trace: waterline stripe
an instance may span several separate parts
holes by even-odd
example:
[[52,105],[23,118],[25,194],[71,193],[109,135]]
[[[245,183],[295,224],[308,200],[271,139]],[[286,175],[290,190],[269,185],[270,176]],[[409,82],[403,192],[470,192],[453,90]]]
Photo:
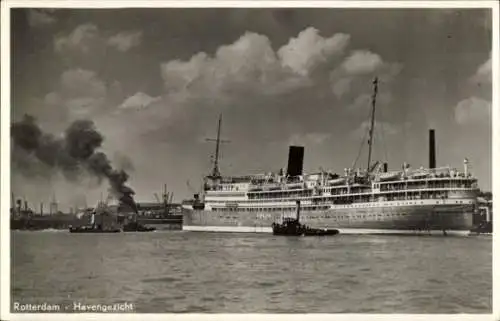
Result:
[[[183,225],[183,231],[212,232],[242,233],[272,233],[272,227],[246,226],[203,226]],[[375,235],[379,234],[392,235],[443,235],[443,232],[440,230],[424,231],[402,230],[374,229],[338,228],[340,234],[351,234],[355,235],[364,234],[370,234]],[[470,231],[464,230],[447,230],[446,235],[463,236],[471,235]]]

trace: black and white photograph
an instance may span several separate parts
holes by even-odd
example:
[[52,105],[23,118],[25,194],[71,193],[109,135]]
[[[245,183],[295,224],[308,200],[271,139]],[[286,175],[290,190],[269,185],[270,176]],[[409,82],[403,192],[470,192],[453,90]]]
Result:
[[430,1],[428,7],[418,2],[296,1],[166,2],[74,1],[3,1],[2,6],[2,109],[1,190],[2,320],[69,318],[73,319],[153,316],[199,318],[241,314],[279,318],[317,316],[336,318],[346,314],[363,319],[373,315],[429,315],[448,320],[471,314],[478,320],[500,320],[500,310],[493,303],[494,274],[493,234],[495,181],[493,169],[498,116],[498,3],[491,1]]

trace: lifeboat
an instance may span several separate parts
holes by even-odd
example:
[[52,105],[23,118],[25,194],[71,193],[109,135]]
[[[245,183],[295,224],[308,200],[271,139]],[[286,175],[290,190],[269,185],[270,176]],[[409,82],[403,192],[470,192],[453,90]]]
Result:
[[328,181],[328,185],[332,186],[335,185],[340,185],[344,183],[345,183],[346,179],[344,178],[338,178],[336,179],[330,180]]
[[379,177],[379,178],[381,181],[385,181],[394,180],[400,177],[400,173],[396,172],[391,172],[393,173],[381,173]]
[[414,179],[418,179],[427,177],[429,176],[428,173],[424,172],[417,172],[412,174],[411,173],[410,178]]

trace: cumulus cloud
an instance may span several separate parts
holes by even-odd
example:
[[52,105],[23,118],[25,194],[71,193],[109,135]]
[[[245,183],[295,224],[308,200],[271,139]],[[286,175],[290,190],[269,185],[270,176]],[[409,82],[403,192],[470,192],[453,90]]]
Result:
[[341,66],[346,72],[351,75],[364,74],[371,73],[378,69],[383,63],[381,57],[377,54],[373,53],[369,51],[362,51],[358,50],[353,52],[350,56],[345,59]]
[[120,51],[125,52],[129,50],[134,47],[138,46],[141,42],[142,36],[142,32],[138,31],[128,31],[126,32],[121,32],[113,36],[108,39],[107,44],[115,48]]
[[474,96],[463,100],[459,102],[455,108],[455,119],[457,123],[461,125],[470,124],[488,124],[491,120],[491,102]]
[[97,108],[101,107],[105,100],[108,92],[106,84],[99,78],[95,72],[77,68],[65,71],[61,74],[58,89],[47,94],[44,100],[46,105],[54,107],[63,107],[67,113],[77,118],[87,116],[93,112]]
[[100,39],[98,27],[96,25],[89,23],[77,26],[71,33],[65,35],[61,35],[56,37],[54,41],[54,47],[56,52],[61,53],[65,53],[69,51],[80,52],[87,54],[90,53],[93,47]]
[[490,126],[491,120],[491,110],[492,106],[491,99],[491,87],[492,77],[491,52],[488,60],[479,65],[474,75],[469,79],[473,84],[480,85],[477,87],[473,87],[473,92],[474,94],[469,97],[458,102],[454,109],[455,113],[455,121],[460,125],[485,125]]
[[349,40],[349,35],[337,34],[329,38],[325,38],[319,35],[317,30],[313,28],[307,28],[275,52],[268,37],[256,33],[248,32],[243,35],[233,43],[219,47],[213,56],[201,52],[194,55],[187,61],[175,60],[162,64],[161,69],[163,78],[168,92],[188,92],[192,95],[230,95],[235,92],[257,92],[265,94],[280,94],[311,85],[310,73],[317,67],[323,63],[328,62],[331,57],[342,53]]
[[371,84],[370,77],[376,74],[382,82],[389,82],[400,72],[401,66],[395,63],[384,62],[380,55],[366,50],[354,50],[347,57],[345,52],[350,40],[350,35],[339,33],[326,37],[321,36],[316,28],[307,28],[275,51],[268,37],[257,33],[247,32],[233,43],[219,47],[213,56],[203,52],[196,53],[189,60],[172,60],[161,65],[161,73],[168,94],[181,95],[185,98],[202,97],[217,97],[217,99],[226,99],[239,93],[280,94],[292,92],[298,89],[314,85],[322,75],[314,72],[320,70],[329,74],[333,94],[340,98],[348,93],[359,94],[358,90],[351,90],[357,83]]
[[124,31],[108,37],[101,32],[96,24],[86,23],[76,27],[73,31],[68,34],[56,36],[54,40],[54,50],[60,54],[74,54],[99,56],[105,53],[106,47],[109,46],[113,47],[122,52],[126,52],[132,48],[137,46],[141,43],[142,37],[142,31]]
[[145,108],[158,101],[162,98],[160,97],[152,97],[142,92],[139,92],[129,97],[119,106],[119,108],[124,109],[138,109]]
[[[384,84],[386,89],[391,81],[401,72],[402,64],[384,62],[382,58],[377,54],[364,50],[356,50],[346,57],[342,63],[331,72],[330,77],[331,87],[334,94],[340,98],[348,94],[352,94],[352,88],[364,88],[371,78],[378,77],[380,84]],[[354,94],[358,93],[355,90]]]
[[268,38],[265,36],[254,33],[246,33],[232,44],[219,47],[214,56],[210,56],[203,52],[193,55],[189,61],[175,60],[162,64],[161,69],[163,79],[168,93],[175,93],[184,92],[195,96],[214,95],[227,96],[237,92],[253,92],[257,90],[261,92],[272,90],[274,86],[289,87],[301,86],[299,80],[294,81],[295,75],[282,69]]
[[289,68],[299,75],[306,76],[318,65],[325,62],[334,56],[343,53],[349,42],[350,36],[345,34],[336,34],[329,38],[323,38],[317,29],[311,27],[300,32],[298,36],[289,40],[288,44],[280,48],[277,53],[282,65]]
[[178,91],[184,91],[188,89],[194,81],[200,79],[202,76],[209,63],[209,57],[204,53],[198,53],[192,57],[189,61],[185,62],[178,60],[169,61],[168,63],[162,64],[161,69],[162,76],[167,90]]
[[472,76],[471,81],[472,81],[478,84],[490,84],[492,81],[492,67],[491,52],[490,54],[490,58],[485,62],[479,66],[475,74]]
[[53,15],[53,10],[49,9],[29,9],[28,12],[28,22],[31,27],[35,27],[53,24],[57,21],[55,17]]
[[106,90],[105,86],[102,80],[100,80],[95,72],[82,69],[78,68],[78,69],[67,70],[62,73],[60,83],[62,88],[61,88],[65,95],[82,97],[83,96],[90,96],[94,97],[98,96],[102,96],[105,94]]

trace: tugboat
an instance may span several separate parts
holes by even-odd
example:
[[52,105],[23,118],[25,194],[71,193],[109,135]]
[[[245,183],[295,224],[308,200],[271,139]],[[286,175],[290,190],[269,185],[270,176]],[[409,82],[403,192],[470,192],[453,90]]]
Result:
[[298,200],[296,201],[297,207],[297,218],[285,218],[281,224],[274,222],[272,225],[273,235],[296,236],[317,236],[336,235],[340,232],[336,229],[321,229],[311,228],[307,226],[300,223],[300,201]]
[[298,236],[304,235],[305,227],[304,225],[300,224],[300,223],[297,219],[291,218],[285,218],[281,224],[275,223],[277,222],[272,223],[273,234],[275,235],[279,235]]

